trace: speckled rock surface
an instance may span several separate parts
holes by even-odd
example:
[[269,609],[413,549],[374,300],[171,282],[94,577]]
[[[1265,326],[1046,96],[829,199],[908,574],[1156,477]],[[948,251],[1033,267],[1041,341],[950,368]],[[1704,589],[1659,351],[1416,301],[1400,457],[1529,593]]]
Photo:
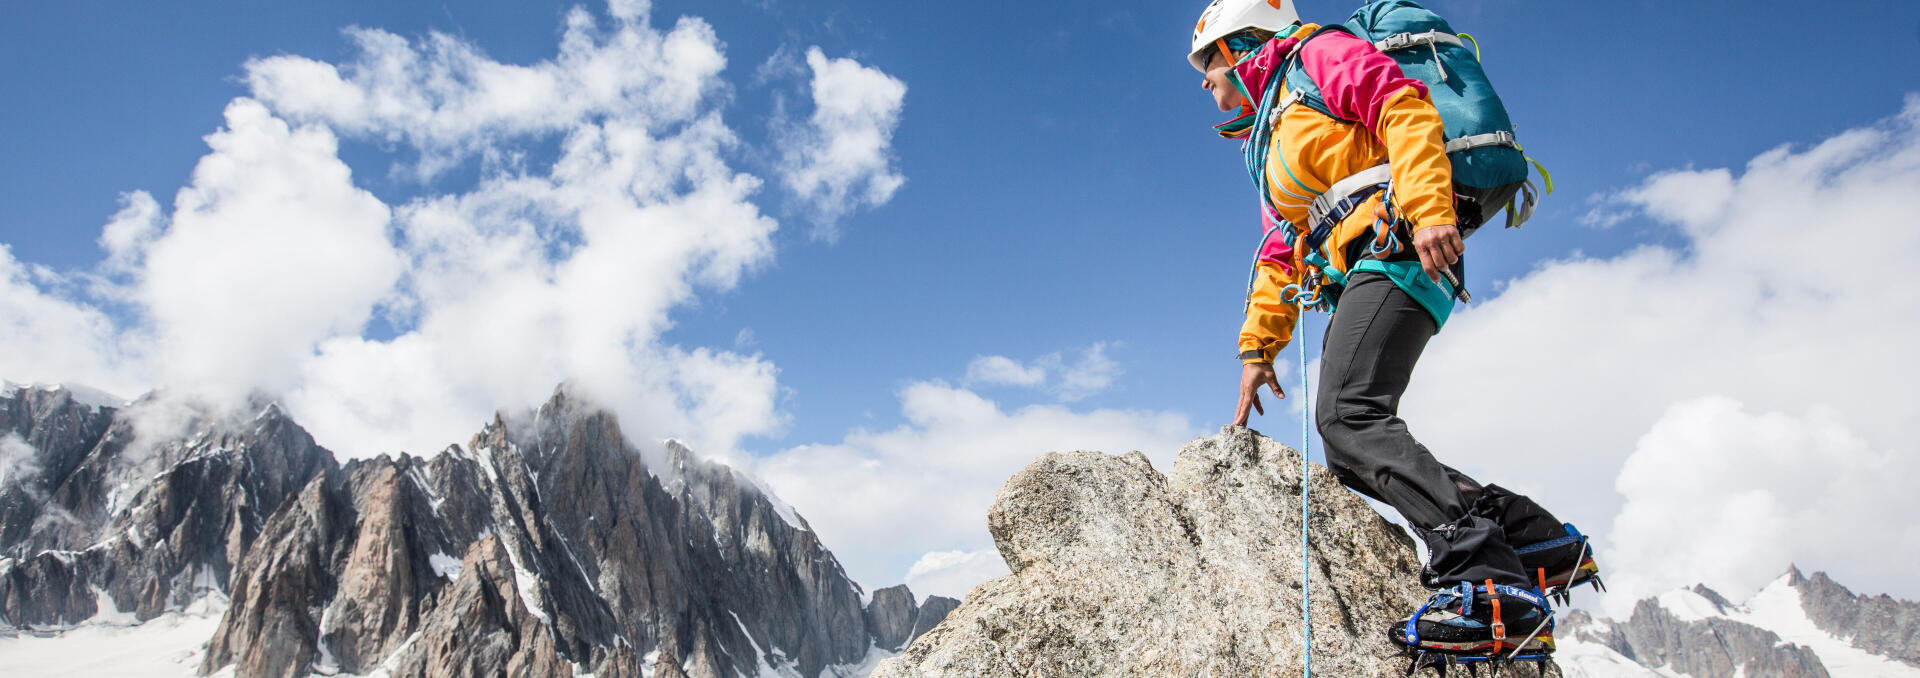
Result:
[[[1163,475],[1139,452],[1116,456],[1095,452],[1049,453],[1008,480],[988,515],[990,531],[1013,574],[980,585],[941,623],[877,669],[875,677],[940,676],[1297,676],[1303,667],[1299,453],[1247,429],[1230,427],[1184,446],[1172,470]],[[1415,581],[1419,567],[1411,539],[1338,483],[1326,469],[1315,464],[1308,475],[1312,494],[1310,573],[1313,669],[1320,676],[1397,676],[1405,666],[1384,631],[1427,597]]]

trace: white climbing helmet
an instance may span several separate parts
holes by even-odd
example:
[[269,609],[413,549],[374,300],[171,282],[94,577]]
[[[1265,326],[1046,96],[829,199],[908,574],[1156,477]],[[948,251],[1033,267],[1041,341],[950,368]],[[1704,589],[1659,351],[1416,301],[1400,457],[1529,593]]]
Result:
[[1278,32],[1299,22],[1298,14],[1293,5],[1294,0],[1212,0],[1200,17],[1193,33],[1189,61],[1195,68],[1204,72],[1206,63],[1203,59],[1216,42],[1242,30],[1252,28]]

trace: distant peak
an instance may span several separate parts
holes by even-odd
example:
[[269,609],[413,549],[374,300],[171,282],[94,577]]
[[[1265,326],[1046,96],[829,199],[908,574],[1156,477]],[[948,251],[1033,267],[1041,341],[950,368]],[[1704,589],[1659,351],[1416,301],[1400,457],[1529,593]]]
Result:
[[31,383],[25,384],[0,379],[0,397],[12,397],[23,391],[36,391],[48,393],[59,393],[63,392],[77,404],[98,408],[122,408],[128,405],[131,401],[101,390],[79,384],[60,383],[50,384]]

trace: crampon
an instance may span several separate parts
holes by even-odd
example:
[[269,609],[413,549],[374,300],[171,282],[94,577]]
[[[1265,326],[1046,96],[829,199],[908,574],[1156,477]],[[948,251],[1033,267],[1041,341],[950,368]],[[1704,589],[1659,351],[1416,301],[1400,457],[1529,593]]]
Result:
[[1389,631],[1389,636],[1411,659],[1406,674],[1410,676],[1427,667],[1444,676],[1449,668],[1462,668],[1476,677],[1484,666],[1492,676],[1503,669],[1531,664],[1538,675],[1546,675],[1554,648],[1552,612],[1545,597],[1533,591],[1487,582],[1477,585],[1467,582],[1435,593],[1414,615]]

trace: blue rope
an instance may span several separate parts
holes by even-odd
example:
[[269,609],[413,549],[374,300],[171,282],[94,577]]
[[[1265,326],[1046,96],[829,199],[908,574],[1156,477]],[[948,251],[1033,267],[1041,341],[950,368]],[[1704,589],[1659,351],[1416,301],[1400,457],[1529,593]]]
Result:
[[1308,562],[1309,536],[1308,520],[1309,514],[1308,458],[1310,449],[1311,398],[1307,373],[1306,306],[1302,301],[1299,306],[1301,376],[1302,380],[1302,462],[1300,475],[1302,515],[1302,603],[1304,652],[1303,657],[1303,676],[1311,678],[1311,654],[1310,591],[1309,587],[1310,567]]

